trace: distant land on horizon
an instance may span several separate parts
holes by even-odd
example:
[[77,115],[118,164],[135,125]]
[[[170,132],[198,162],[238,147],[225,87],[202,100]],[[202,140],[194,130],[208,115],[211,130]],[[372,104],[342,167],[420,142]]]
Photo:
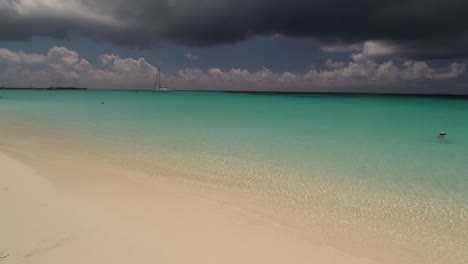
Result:
[[89,90],[88,88],[84,87],[44,87],[27,87],[29,88],[23,87],[0,87],[1,90]]

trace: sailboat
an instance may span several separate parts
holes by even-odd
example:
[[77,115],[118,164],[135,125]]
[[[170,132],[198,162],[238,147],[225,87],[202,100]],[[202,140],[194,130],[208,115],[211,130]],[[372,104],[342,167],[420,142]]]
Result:
[[52,79],[49,87],[48,90],[56,90],[56,87],[54,85],[54,80]]
[[157,68],[158,73],[157,77],[157,81],[156,79],[154,86],[152,90],[153,92],[168,91],[167,87],[162,86],[161,83],[161,72],[160,68]]

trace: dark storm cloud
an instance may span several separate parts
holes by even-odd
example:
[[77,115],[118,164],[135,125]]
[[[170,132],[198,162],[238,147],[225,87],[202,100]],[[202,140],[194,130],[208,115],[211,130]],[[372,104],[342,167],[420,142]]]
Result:
[[324,45],[351,44],[371,40],[380,40],[393,45],[399,55],[417,58],[452,58],[468,56],[468,1],[464,0],[306,0],[202,0],[198,1],[186,0],[71,0],[67,1],[53,0],[4,0],[0,5],[0,39],[27,39],[34,35],[64,37],[72,33],[84,34],[91,37],[107,39],[115,43],[134,46],[150,45],[162,40],[173,41],[191,46],[206,46],[238,42],[253,36],[268,36],[274,34],[279,34],[290,37],[304,37],[316,39]]

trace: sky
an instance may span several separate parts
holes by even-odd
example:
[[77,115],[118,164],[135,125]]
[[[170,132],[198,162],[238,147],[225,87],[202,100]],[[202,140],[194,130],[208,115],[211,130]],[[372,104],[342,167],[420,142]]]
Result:
[[0,0],[0,86],[17,87],[48,87],[53,80],[55,86],[75,86],[93,89],[152,89],[160,67],[163,84],[173,90],[294,91],[309,92],[433,93],[450,94],[468,94],[468,1],[462,0],[230,0]]

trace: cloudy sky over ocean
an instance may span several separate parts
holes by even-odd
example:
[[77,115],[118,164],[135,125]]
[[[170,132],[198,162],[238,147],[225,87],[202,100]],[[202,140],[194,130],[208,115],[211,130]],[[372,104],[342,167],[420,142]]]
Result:
[[460,0],[408,0],[404,1],[340,0],[298,0],[294,1],[274,0],[131,0],[0,0],[0,86],[31,87],[48,87],[52,79],[58,86],[83,86],[102,89],[150,89],[157,74],[157,67],[161,67],[165,83],[172,89],[291,91],[399,92],[422,93],[468,93],[468,2]]

